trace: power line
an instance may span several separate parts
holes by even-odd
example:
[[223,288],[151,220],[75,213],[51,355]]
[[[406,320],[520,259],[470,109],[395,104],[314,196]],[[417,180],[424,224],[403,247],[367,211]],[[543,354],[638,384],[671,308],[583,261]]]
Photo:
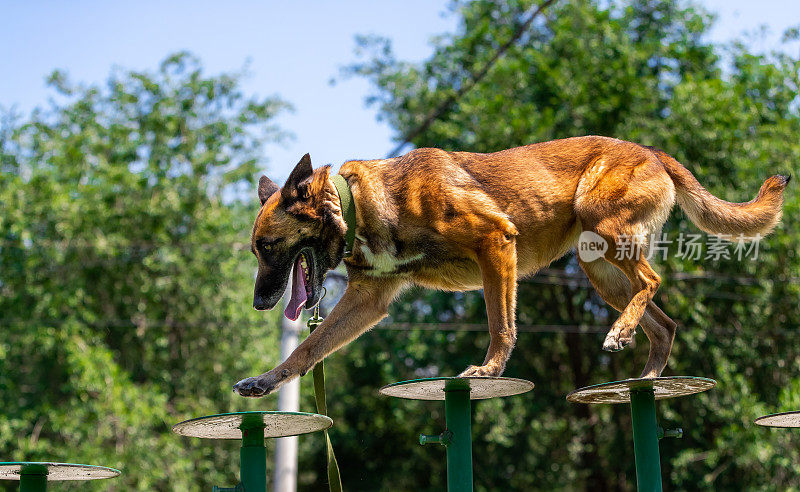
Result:
[[516,30],[511,38],[497,50],[490,60],[485,64],[481,70],[471,74],[471,77],[459,89],[456,93],[450,96],[430,113],[421,124],[403,136],[401,143],[396,146],[387,156],[387,158],[395,157],[410,141],[429,128],[432,123],[439,118],[459,99],[477,85],[494,65],[505,53],[522,35],[529,27],[535,19],[545,9],[555,0],[545,0]]
[[[376,325],[374,329],[393,331],[436,331],[459,332],[484,332],[488,331],[488,324],[484,323],[435,323],[387,322]],[[606,326],[598,325],[589,325],[567,324],[563,325],[547,324],[517,324],[516,327],[518,332],[539,333],[605,333],[610,329],[610,325]]]
[[[75,320],[74,323],[97,328],[132,328],[140,326],[148,328],[215,328],[226,321],[222,320],[209,320],[201,322],[184,323],[180,322],[166,322],[159,320],[139,320],[105,319],[89,322]],[[391,331],[432,331],[455,332],[488,332],[488,323],[434,323],[388,322],[376,325],[373,329]],[[610,326],[568,324],[564,325],[545,324],[524,324],[516,326],[519,332],[540,333],[606,333]],[[5,326],[13,325],[22,326],[29,326],[33,324],[50,325],[59,325],[68,322],[62,319],[1,318],[0,325]],[[237,327],[254,328],[263,328],[268,324],[245,324],[237,323]]]
[[[373,330],[401,332],[488,332],[488,323],[428,322],[383,322],[375,326]],[[181,322],[165,322],[161,320],[142,320],[103,319],[90,322],[73,319],[74,323],[95,328],[135,328],[141,326],[148,328],[218,328],[222,324],[232,322],[228,320],[206,320],[187,323]],[[516,324],[517,330],[523,333],[544,333],[593,334],[606,333],[612,325],[563,324]],[[24,326],[38,325],[55,326],[66,324],[69,320],[59,319],[11,318],[0,318],[0,326],[6,327],[11,325]],[[273,323],[263,323],[245,324],[236,322],[238,328],[259,329],[274,325],[277,331],[277,325]],[[776,328],[769,331],[777,334],[790,335],[800,335],[800,330]],[[741,334],[741,330],[737,328],[730,329],[714,329],[716,334]]]

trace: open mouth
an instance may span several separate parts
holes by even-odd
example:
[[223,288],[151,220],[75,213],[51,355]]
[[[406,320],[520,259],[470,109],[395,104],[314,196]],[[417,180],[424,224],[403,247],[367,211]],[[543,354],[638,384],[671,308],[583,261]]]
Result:
[[313,298],[312,277],[313,254],[309,251],[302,251],[298,256],[295,262],[293,273],[291,291],[291,297],[284,312],[285,316],[293,321],[297,319],[310,298]]

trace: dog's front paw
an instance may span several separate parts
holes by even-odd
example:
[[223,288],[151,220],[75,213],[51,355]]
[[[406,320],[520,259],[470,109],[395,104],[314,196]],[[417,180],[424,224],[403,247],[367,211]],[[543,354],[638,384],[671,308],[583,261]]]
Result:
[[233,390],[240,395],[246,397],[262,397],[276,390],[286,379],[289,375],[288,370],[284,370],[279,372],[273,370],[255,377],[246,378],[238,382],[233,386]]
[[623,348],[631,343],[635,334],[634,330],[630,330],[628,337],[623,335],[622,331],[617,330],[613,329],[607,334],[603,344],[603,350],[613,352],[621,351]]
[[458,377],[480,376],[489,377],[498,377],[503,373],[503,368],[494,365],[488,364],[490,365],[480,366],[470,365],[461,373],[460,373]]

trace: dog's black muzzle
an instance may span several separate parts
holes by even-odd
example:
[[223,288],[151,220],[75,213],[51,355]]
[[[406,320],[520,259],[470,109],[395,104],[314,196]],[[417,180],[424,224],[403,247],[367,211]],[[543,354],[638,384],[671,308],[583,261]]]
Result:
[[281,265],[282,269],[274,266],[266,271],[259,271],[256,279],[253,300],[253,307],[260,311],[272,309],[280,300],[286,289],[291,271],[291,266]]

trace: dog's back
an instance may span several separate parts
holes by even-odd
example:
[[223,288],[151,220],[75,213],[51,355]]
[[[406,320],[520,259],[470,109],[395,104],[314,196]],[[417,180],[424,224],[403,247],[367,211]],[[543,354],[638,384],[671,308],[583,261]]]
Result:
[[[642,164],[648,157],[654,162],[658,161],[647,149],[632,143],[605,137],[588,136],[546,142],[490,153],[452,152],[427,148],[416,149],[401,157],[381,160],[347,162],[340,171],[354,186],[354,193],[364,194],[362,212],[365,228],[370,230],[370,250],[391,251],[391,255],[408,253],[412,256],[423,254],[439,266],[449,258],[469,257],[479,230],[487,221],[509,230],[514,226],[518,255],[518,275],[523,276],[532,273],[568,252],[575,244],[582,229],[576,211],[576,194],[587,171],[601,158],[605,164],[605,187],[624,195],[620,189],[636,185],[629,180],[630,169]],[[471,285],[480,286],[480,278],[475,278]],[[613,183],[608,177],[622,176]]]

